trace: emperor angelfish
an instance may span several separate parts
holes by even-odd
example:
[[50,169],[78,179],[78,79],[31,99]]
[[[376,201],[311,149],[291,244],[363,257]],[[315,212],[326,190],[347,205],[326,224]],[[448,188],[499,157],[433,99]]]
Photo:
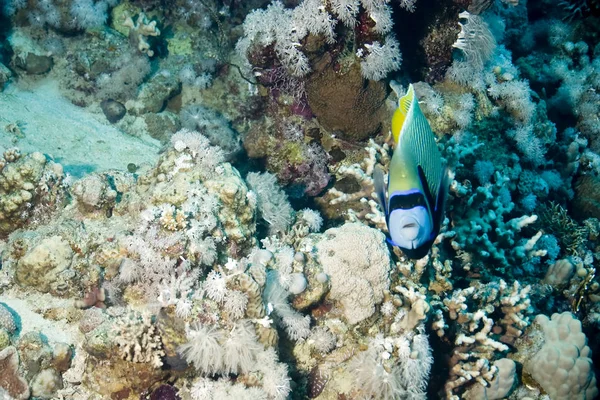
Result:
[[392,133],[396,145],[390,162],[387,189],[384,183],[384,174],[380,168],[376,167],[374,173],[375,188],[385,213],[391,244],[398,247],[411,259],[419,259],[427,255],[439,231],[444,215],[445,200],[449,182],[447,169],[442,163],[441,156],[436,143],[434,134],[418,103],[412,83],[406,94],[400,99],[392,120]]

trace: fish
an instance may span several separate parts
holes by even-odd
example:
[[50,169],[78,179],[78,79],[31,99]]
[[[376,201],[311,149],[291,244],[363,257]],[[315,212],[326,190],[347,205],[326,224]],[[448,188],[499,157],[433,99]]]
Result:
[[375,168],[373,177],[375,190],[385,214],[389,234],[388,243],[399,248],[409,259],[420,259],[426,256],[439,232],[444,216],[445,202],[450,182],[448,168],[444,164],[432,130],[420,107],[412,84],[410,84],[407,93],[399,99],[398,106],[392,118],[391,128],[395,145],[389,167],[387,187],[385,183],[384,172],[378,164]]

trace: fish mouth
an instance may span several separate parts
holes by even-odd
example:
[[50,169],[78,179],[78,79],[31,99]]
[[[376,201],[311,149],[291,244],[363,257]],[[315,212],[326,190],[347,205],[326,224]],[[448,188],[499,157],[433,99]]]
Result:
[[399,223],[400,227],[399,232],[400,234],[405,240],[413,242],[419,237],[420,230],[421,227],[419,223],[414,217],[410,216],[406,216],[401,219]]

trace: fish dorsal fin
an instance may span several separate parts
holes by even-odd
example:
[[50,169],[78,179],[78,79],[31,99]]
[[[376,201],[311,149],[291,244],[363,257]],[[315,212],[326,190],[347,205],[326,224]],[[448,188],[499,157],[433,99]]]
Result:
[[413,85],[410,83],[407,93],[399,99],[397,109],[396,109],[392,118],[392,132],[394,139],[395,143],[399,143],[399,136],[411,107],[414,100],[414,92]]

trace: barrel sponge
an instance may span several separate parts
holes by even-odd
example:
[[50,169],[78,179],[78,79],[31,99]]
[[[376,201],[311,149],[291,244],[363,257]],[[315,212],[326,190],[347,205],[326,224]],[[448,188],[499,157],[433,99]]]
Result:
[[324,238],[317,244],[318,256],[324,271],[330,277],[331,287],[329,295],[330,299],[339,302],[346,318],[350,324],[355,324],[371,316],[375,310],[375,305],[383,301],[383,292],[389,288],[389,273],[391,266],[391,262],[384,235],[379,231],[358,223],[347,223],[341,227],[329,229],[324,233]]
[[595,399],[598,394],[591,356],[591,351],[587,344],[587,339],[581,328],[581,322],[568,312],[564,312],[560,314],[556,313],[550,318],[544,315],[538,315],[534,321],[542,328],[544,336],[544,343],[536,354],[525,364],[525,368],[540,385],[551,399],[572,400],[578,399],[589,400]]

